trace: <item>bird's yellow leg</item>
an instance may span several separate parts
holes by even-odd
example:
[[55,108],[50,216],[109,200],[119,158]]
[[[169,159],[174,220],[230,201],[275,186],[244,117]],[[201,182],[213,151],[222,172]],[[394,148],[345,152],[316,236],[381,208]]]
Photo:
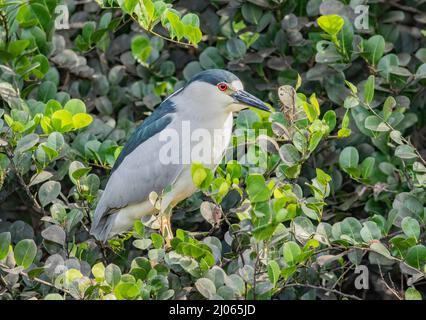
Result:
[[166,242],[166,248],[170,248],[171,246],[171,240],[173,239],[173,235],[171,225],[171,215],[172,211],[171,207],[169,207],[162,213],[160,213],[160,231],[162,235]]

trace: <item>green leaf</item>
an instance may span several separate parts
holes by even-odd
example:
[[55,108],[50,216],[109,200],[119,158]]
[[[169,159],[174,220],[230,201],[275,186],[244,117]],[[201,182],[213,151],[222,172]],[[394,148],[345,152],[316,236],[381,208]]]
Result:
[[94,275],[97,282],[102,282],[105,277],[105,267],[102,262],[100,262],[96,264],[92,267],[92,274]]
[[337,239],[344,239],[349,241],[353,243],[354,242],[361,242],[362,238],[360,232],[362,228],[362,226],[360,222],[356,219],[352,217],[347,217],[339,224],[340,228],[340,235]]
[[309,100],[313,107],[316,115],[316,119],[320,114],[320,106],[315,94],[314,92],[310,97]]
[[426,77],[426,63],[423,63],[423,64],[419,66],[416,72],[415,77],[415,78],[420,80],[421,79],[425,79]]
[[[68,169],[68,174],[71,180],[75,185],[77,184],[77,180],[88,173],[90,170],[90,168],[85,167],[84,164],[78,161],[73,161],[70,165]],[[75,177],[77,178],[74,178],[74,174],[75,172]]]
[[166,16],[170,24],[170,26],[169,30],[171,31],[172,37],[176,37],[179,40],[183,38],[185,34],[185,28],[178,15],[175,13],[169,10],[166,14]]
[[38,88],[37,98],[41,101],[46,102],[52,99],[54,99],[57,91],[57,86],[51,81],[44,81]]
[[343,49],[343,53],[345,57],[345,58],[349,60],[353,51],[353,47],[354,29],[352,24],[349,20],[348,18],[344,17],[344,25],[342,29],[339,33],[338,35],[338,39],[340,43],[341,48]]
[[407,290],[405,292],[405,300],[423,300],[422,298],[422,294],[417,290],[413,287],[409,287],[411,288],[407,288]]
[[49,136],[47,140],[47,145],[51,148],[57,151],[60,151],[64,145],[65,144],[65,140],[63,135],[61,133],[57,132],[52,132]]
[[386,132],[390,130],[390,127],[386,124],[378,117],[374,115],[373,115],[366,117],[364,124],[365,128],[373,131],[380,132]]
[[86,107],[84,102],[79,99],[71,99],[65,104],[64,109],[68,111],[73,115],[75,115],[79,113],[86,113]]
[[183,24],[188,25],[195,26],[193,27],[198,27],[200,26],[200,22],[199,18],[196,14],[190,13],[188,13],[184,16],[183,16],[181,20]]
[[379,73],[382,77],[388,81],[390,80],[390,75],[393,68],[399,66],[399,59],[397,55],[393,54],[387,54],[381,58],[377,66]]
[[347,147],[342,150],[342,151],[339,157],[339,164],[342,169],[356,168],[358,167],[359,159],[359,155],[357,149],[353,147]]
[[345,98],[344,103],[344,108],[349,109],[353,108],[359,105],[359,102],[357,98],[353,96],[349,96]]
[[261,202],[269,200],[270,194],[270,192],[266,185],[266,184],[265,180],[263,176],[259,174],[252,174],[247,177],[246,183],[247,185],[247,192],[249,196],[249,198],[252,203]]
[[74,129],[78,129],[83,128],[91,124],[93,120],[92,116],[88,114],[84,113],[77,113],[79,114],[75,114],[72,118]]
[[372,65],[375,66],[383,55],[385,48],[385,42],[384,38],[380,35],[374,35],[367,40],[363,40],[362,44],[363,48],[361,55]]
[[9,247],[11,243],[11,233],[9,232],[4,232],[0,233],[0,260],[4,259],[8,254],[9,250]]
[[141,35],[136,35],[132,40],[131,46],[131,50],[133,55],[139,62],[143,64],[147,62],[149,57],[150,57],[151,51],[151,44],[150,40],[146,37]]
[[134,11],[136,6],[139,2],[139,0],[128,0],[124,1],[119,1],[119,3],[124,12],[128,13],[130,16]]
[[311,136],[309,142],[308,150],[311,152],[313,152],[316,148],[320,142],[323,136],[323,133],[319,131],[315,131]]
[[335,129],[337,121],[336,118],[336,114],[334,110],[329,110],[324,114],[323,119],[323,121],[325,121],[329,128],[328,131],[328,133],[330,133]]
[[262,16],[262,9],[257,6],[251,3],[247,2],[246,1],[241,8],[241,12],[244,19],[246,21],[252,24],[257,25],[259,22]]
[[189,42],[193,44],[196,44],[202,40],[202,34],[200,29],[191,25],[184,25],[185,34],[184,35],[186,39],[188,39]]
[[269,261],[267,268],[268,276],[268,277],[272,284],[275,286],[280,276],[281,271],[279,266],[277,262],[273,260]]
[[155,13],[154,14],[154,19],[158,19],[164,17],[164,14],[167,12],[168,8],[168,4],[162,1],[155,1],[154,4]]
[[368,221],[364,222],[364,225],[360,231],[360,234],[364,242],[368,243],[373,240],[379,240],[381,237],[381,232],[379,228],[375,222],[371,221]]
[[216,287],[215,285],[210,279],[206,278],[200,278],[195,282],[195,286],[200,293],[206,298],[209,299],[213,297],[216,293]]
[[39,137],[37,134],[33,133],[25,136],[18,141],[17,146],[15,150],[16,153],[22,153],[34,147],[39,141]]
[[158,249],[162,248],[162,247],[164,243],[163,237],[160,234],[156,233],[152,233],[151,236],[151,238],[154,248]]
[[43,300],[64,300],[64,299],[60,294],[56,293],[50,293],[45,296]]
[[40,188],[38,193],[38,197],[40,201],[40,203],[43,207],[55,200],[60,193],[61,189],[61,185],[59,182],[55,181],[46,181]]
[[328,34],[335,37],[342,28],[344,24],[344,19],[338,15],[323,15],[325,16],[320,16],[317,20],[318,26]]
[[201,41],[202,37],[202,34],[200,29],[199,28],[200,22],[198,16],[192,13],[187,13],[181,20],[184,25],[185,31],[185,38],[187,38],[191,43],[196,44]]
[[140,290],[137,284],[129,282],[121,282],[114,288],[114,293],[118,300],[135,300],[140,294]]
[[20,39],[22,40],[18,40],[12,41],[9,43],[7,48],[9,53],[14,57],[16,57],[20,55],[30,44],[30,41],[26,39]]
[[252,232],[255,239],[260,241],[265,240],[269,240],[275,231],[277,227],[277,224],[265,224],[263,225],[262,225],[253,229]]
[[340,138],[344,138],[350,136],[351,132],[351,130],[346,128],[343,128],[339,130],[338,133],[338,137]]
[[390,96],[385,100],[383,108],[383,115],[384,121],[388,121],[392,113],[393,108],[396,106],[396,100],[391,96]]
[[419,238],[420,234],[420,226],[417,220],[413,218],[409,217],[406,217],[402,220],[401,225],[402,229],[404,233],[407,237],[412,237],[416,239],[416,242]]
[[409,249],[406,256],[406,261],[409,265],[418,269],[424,268],[423,267],[426,262],[426,247],[423,245],[418,245],[414,246]]
[[58,244],[62,246],[64,246],[66,240],[66,236],[65,232],[61,226],[57,225],[51,225],[45,229],[41,232],[41,236],[46,240],[57,243]]
[[353,95],[356,95],[358,91],[357,87],[354,84],[347,80],[345,80],[345,83],[351,91]]
[[241,177],[242,172],[242,168],[241,164],[234,160],[232,160],[228,162],[226,166],[226,172],[230,175],[231,179],[231,180],[238,179]]
[[32,264],[37,253],[37,247],[33,239],[25,239],[18,242],[14,249],[14,254],[15,260],[17,265],[21,266],[25,269],[29,267]]
[[281,158],[284,163],[289,166],[293,166],[299,162],[301,158],[300,154],[296,148],[293,144],[285,144],[280,148],[279,153]]
[[152,21],[153,21],[155,12],[155,8],[152,0],[141,0],[143,1],[143,5],[141,5],[142,10],[143,14],[145,17],[146,21],[146,25],[148,29],[150,29]]
[[297,262],[300,255],[301,255],[302,251],[298,244],[297,243],[293,241],[289,241],[284,244],[283,249],[283,253],[284,261],[289,265],[293,265]]
[[377,242],[373,242],[372,244],[371,242],[370,249],[373,251],[387,258],[392,258],[392,257],[388,249],[381,243]]
[[396,156],[402,159],[412,159],[417,157],[415,150],[412,146],[406,145],[399,145],[395,150],[395,156]]
[[137,239],[132,242],[133,246],[137,248],[138,249],[143,250],[147,250],[152,244],[152,240],[150,239]]
[[70,286],[71,285],[73,281],[80,279],[83,277],[82,273],[78,270],[74,268],[70,268],[72,269],[68,269],[65,273],[65,284],[66,286]]
[[191,172],[192,178],[196,180],[198,184],[198,185],[194,182],[198,188],[206,190],[209,187],[213,180],[213,174],[212,170],[203,166],[202,164],[198,163],[192,163],[191,166]]
[[361,176],[366,179],[372,176],[374,171],[375,159],[374,157],[366,157],[361,164]]
[[220,69],[224,67],[225,67],[225,63],[219,51],[216,47],[209,47],[205,49],[204,49],[201,54],[200,53],[199,59],[201,66],[205,69]]
[[226,43],[226,47],[228,52],[231,57],[231,58],[236,59],[244,57],[246,53],[247,49],[245,44],[241,39],[235,38],[230,38]]
[[201,187],[202,185],[202,184],[207,177],[207,173],[205,169],[203,168],[198,168],[193,172],[192,177],[194,183],[197,187]]
[[51,148],[45,144],[43,143],[38,147],[41,147],[45,153],[46,153],[49,158],[49,160],[52,160],[58,156],[59,154],[56,150]]
[[134,223],[134,229],[138,236],[142,238],[145,234],[145,227],[141,221],[140,220],[136,220]]
[[53,127],[56,131],[62,132],[66,132],[72,129],[73,127],[73,117],[72,113],[67,110],[62,109],[53,113],[51,120],[51,123]]
[[370,75],[364,85],[364,100],[366,104],[370,104],[372,101],[374,97],[375,83],[375,77],[372,75]]
[[47,7],[41,3],[39,3],[35,2],[30,5],[33,13],[39,21],[40,26],[46,31],[50,29],[50,25],[52,17],[51,16],[49,12]]
[[315,121],[318,117],[319,114],[316,109],[313,105],[306,102],[303,102],[303,108],[310,122],[311,122]]
[[113,264],[109,264],[105,269],[105,281],[110,285],[113,287],[114,287],[120,282],[121,278],[121,271],[119,267],[117,265]]

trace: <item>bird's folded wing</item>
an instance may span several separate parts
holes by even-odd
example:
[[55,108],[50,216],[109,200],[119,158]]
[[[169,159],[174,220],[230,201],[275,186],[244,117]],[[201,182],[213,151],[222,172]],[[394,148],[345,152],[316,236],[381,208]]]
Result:
[[167,127],[171,123],[174,118],[176,109],[174,103],[169,99],[162,102],[158,108],[153,112],[153,114],[143,121],[143,122],[133,133],[125,145],[119,156],[116,161],[112,170],[112,173],[119,167],[124,159],[130,154],[140,145]]
[[145,201],[152,191],[159,193],[164,189],[172,184],[181,171],[182,165],[178,164],[162,164],[159,158],[159,150],[161,146],[159,140],[159,133],[169,125],[176,118],[170,101],[166,105],[162,104],[132,135],[120,154],[112,171],[112,173],[95,211],[93,224],[96,226],[105,215],[131,204],[139,203]]

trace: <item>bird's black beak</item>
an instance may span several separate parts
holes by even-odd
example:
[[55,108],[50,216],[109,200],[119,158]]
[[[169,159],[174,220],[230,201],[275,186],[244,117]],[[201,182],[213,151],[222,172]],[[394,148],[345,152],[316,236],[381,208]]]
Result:
[[246,105],[250,107],[253,107],[269,112],[271,111],[267,105],[262,101],[256,97],[247,92],[243,90],[239,90],[237,91],[231,95],[236,101],[238,103]]

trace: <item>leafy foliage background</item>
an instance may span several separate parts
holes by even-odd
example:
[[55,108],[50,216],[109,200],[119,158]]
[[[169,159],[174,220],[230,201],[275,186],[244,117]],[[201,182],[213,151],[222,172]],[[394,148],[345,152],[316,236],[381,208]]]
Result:
[[[426,49],[425,44],[426,5],[423,1],[249,0],[214,1],[194,0],[168,1],[67,1],[69,29],[55,28],[58,0],[9,1],[0,1],[1,38],[0,58],[0,299],[419,299],[425,297],[426,249],[424,244],[426,215],[425,118]],[[246,109],[236,117],[234,145],[240,136],[250,136],[245,156],[221,165],[215,174],[194,163],[193,178],[201,191],[175,208],[173,220],[176,236],[168,250],[153,221],[135,222],[134,230],[102,246],[88,235],[91,216],[115,159],[132,131],[160,102],[199,71],[211,68],[225,68],[239,75],[248,90],[269,102],[276,112],[271,115]],[[369,29],[354,28],[356,5],[368,5]],[[361,265],[368,269],[369,289],[355,288]],[[244,165],[244,157],[255,157],[257,165]],[[267,140],[267,149],[258,148],[254,141]],[[259,135],[259,129],[267,129],[267,136]]]

